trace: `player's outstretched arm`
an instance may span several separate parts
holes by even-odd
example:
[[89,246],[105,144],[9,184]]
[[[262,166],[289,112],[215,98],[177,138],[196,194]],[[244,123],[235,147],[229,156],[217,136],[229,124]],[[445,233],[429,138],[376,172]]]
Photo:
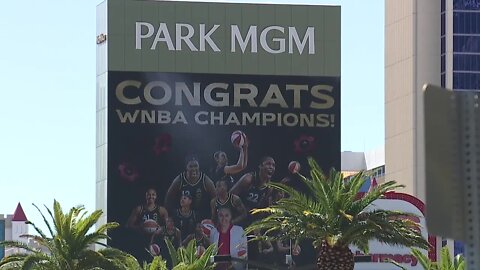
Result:
[[248,159],[247,148],[248,150],[248,143],[246,142],[240,149],[239,157],[237,163],[234,165],[228,165],[224,167],[224,173],[228,175],[231,175],[236,174],[240,172],[246,168]]
[[250,173],[246,173],[248,174],[243,175],[239,180],[230,190],[231,193],[237,195],[239,195],[251,185],[252,180],[252,176]]

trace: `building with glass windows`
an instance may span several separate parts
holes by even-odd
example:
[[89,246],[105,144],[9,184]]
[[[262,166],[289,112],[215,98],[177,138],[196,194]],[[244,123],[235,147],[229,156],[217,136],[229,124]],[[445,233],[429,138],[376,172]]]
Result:
[[[423,106],[423,84],[429,83],[438,85],[458,91],[480,91],[480,0],[386,0],[385,5],[385,138],[385,180],[395,180],[407,186],[405,191],[425,201],[424,125]],[[459,244],[457,249],[462,250]]]
[[386,141],[385,146],[386,180],[395,180],[407,186],[407,192],[425,200],[423,112],[423,84],[430,83],[459,91],[480,90],[480,0],[406,0],[402,1],[386,0],[385,5],[385,126]]
[[480,0],[441,0],[441,86],[457,90],[480,90]]

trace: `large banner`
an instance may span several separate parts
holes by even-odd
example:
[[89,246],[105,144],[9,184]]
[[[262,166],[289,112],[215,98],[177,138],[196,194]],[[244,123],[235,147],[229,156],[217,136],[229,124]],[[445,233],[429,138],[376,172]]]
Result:
[[[170,239],[177,247],[193,239],[197,239],[199,255],[209,243],[217,244],[219,254],[267,262],[272,265],[285,263],[291,252],[297,265],[315,263],[315,255],[309,243],[302,243],[300,254],[290,243],[248,242],[242,230],[258,218],[251,215],[249,210],[271,205],[284,195],[268,189],[267,183],[282,181],[301,190],[301,183],[291,171],[299,170],[308,175],[307,157],[313,156],[323,169],[340,168],[340,6],[213,3],[161,1],[108,0],[98,6],[97,41],[97,207],[107,212],[106,221],[121,223],[121,227],[111,233],[111,245],[132,253],[140,260],[150,261],[153,254],[168,257],[163,239]],[[234,264],[234,269],[244,269],[246,265]]]
[[[263,183],[294,180],[288,168],[291,161],[298,161],[303,168],[301,173],[308,174],[306,157],[312,156],[327,170],[340,165],[340,78],[328,77],[236,75],[208,74],[166,73],[109,72],[109,95],[108,128],[109,132],[108,163],[109,170],[108,201],[108,219],[125,225],[126,229],[112,238],[116,246],[144,257],[149,255],[146,251],[154,241],[147,228],[139,229],[147,219],[156,219],[148,216],[149,191],[154,191],[158,205],[164,207],[170,217],[174,217],[174,223],[181,231],[181,240],[194,233],[195,225],[185,229],[180,213],[183,195],[188,195],[195,218],[190,222],[194,225],[205,220],[212,220],[213,224],[218,217],[212,216],[211,201],[219,198],[219,182],[228,177],[226,182],[227,190],[236,195],[247,211],[257,207],[265,207],[274,200],[273,194],[260,191]],[[235,224],[244,227],[254,219],[247,212],[245,217]],[[231,172],[227,172],[228,167],[235,167],[239,163],[243,164]],[[247,183],[244,179],[252,175],[256,178]],[[233,221],[239,213],[232,213]]]

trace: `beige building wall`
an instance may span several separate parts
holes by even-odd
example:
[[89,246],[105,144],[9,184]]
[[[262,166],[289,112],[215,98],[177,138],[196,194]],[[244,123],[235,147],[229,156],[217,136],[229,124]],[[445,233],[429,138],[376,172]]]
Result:
[[[96,69],[97,82],[96,87],[96,92],[97,96],[96,101],[96,161],[96,209],[101,209],[103,213],[96,225],[98,227],[107,223],[107,139],[107,90],[107,46],[108,40],[100,44],[97,44],[96,51],[97,58]],[[107,15],[106,0],[97,6],[97,25],[96,34],[98,38],[101,34],[107,35]],[[96,250],[103,248],[103,246],[97,243]],[[106,244],[106,239],[101,243]]]
[[386,180],[394,180],[407,186],[404,192],[414,195],[425,201],[424,151],[423,126],[423,105],[422,86],[426,83],[440,84],[440,0],[386,0],[385,7],[385,111],[385,131],[386,137],[385,146]]

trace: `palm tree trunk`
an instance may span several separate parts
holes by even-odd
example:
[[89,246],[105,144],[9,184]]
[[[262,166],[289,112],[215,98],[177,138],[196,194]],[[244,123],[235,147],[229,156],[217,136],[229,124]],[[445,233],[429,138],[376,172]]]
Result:
[[336,246],[330,247],[325,241],[320,248],[319,256],[317,260],[317,266],[319,270],[354,270],[354,256],[348,246]]

